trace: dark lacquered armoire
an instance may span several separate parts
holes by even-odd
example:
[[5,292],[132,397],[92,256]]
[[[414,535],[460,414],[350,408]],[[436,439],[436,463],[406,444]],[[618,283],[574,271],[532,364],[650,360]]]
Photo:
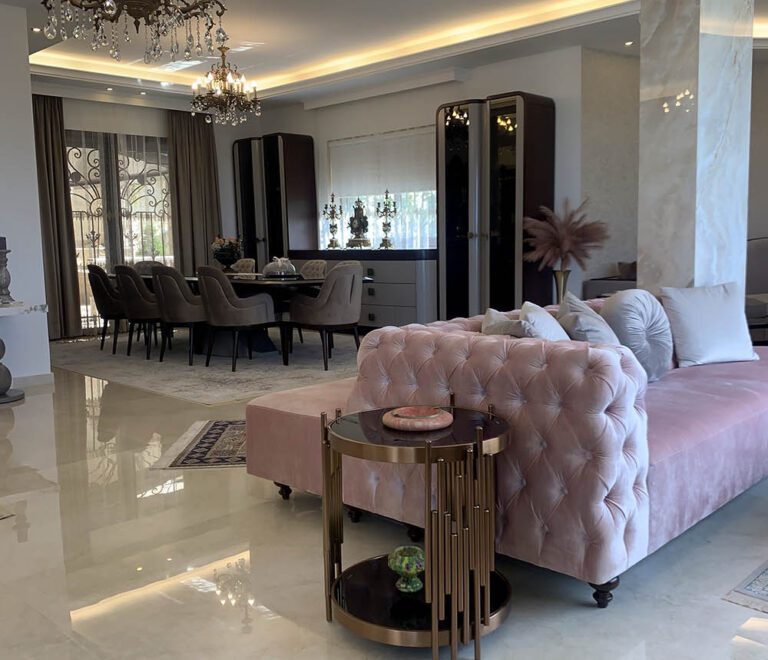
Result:
[[471,99],[443,105],[437,111],[437,160],[439,283],[439,316],[444,319],[482,314],[489,306],[503,311],[519,308],[525,299],[543,305],[553,302],[552,270],[539,271],[537,265],[522,261],[525,250],[523,220],[527,216],[539,216],[540,206],[553,207],[555,160],[555,108],[552,99],[522,92],[513,92],[484,99]]

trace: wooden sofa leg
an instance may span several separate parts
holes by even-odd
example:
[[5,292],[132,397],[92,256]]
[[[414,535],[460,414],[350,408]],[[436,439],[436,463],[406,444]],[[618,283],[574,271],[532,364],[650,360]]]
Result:
[[350,521],[354,523],[358,523],[361,519],[362,515],[362,511],[354,507],[349,506],[347,509],[347,513]]
[[613,600],[613,596],[612,591],[619,587],[620,582],[620,578],[616,577],[608,582],[600,585],[590,583],[590,586],[595,589],[593,597],[597,604],[598,608],[602,609],[607,608],[609,603]]
[[289,500],[292,490],[290,486],[276,482],[274,482],[279,489],[279,493],[283,500]]

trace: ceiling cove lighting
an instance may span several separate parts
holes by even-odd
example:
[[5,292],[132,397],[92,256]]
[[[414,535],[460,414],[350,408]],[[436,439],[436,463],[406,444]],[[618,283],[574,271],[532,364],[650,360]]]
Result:
[[[221,20],[226,9],[221,0],[41,0],[48,13],[47,21],[43,31],[49,41],[59,36],[63,41],[69,38],[89,40],[92,51],[108,47],[110,56],[117,61],[121,58],[120,43],[130,43],[132,37],[129,22],[134,25],[136,34],[143,32],[146,47],[143,61],[147,64],[157,61],[167,52],[173,62],[181,51],[185,60],[191,59],[193,52],[200,57],[205,50],[213,55],[215,42],[220,47],[229,38],[222,26]],[[219,24],[214,31],[217,18]]]
[[198,79],[192,86],[193,97],[192,102],[193,112],[206,113],[206,121],[210,123],[212,117],[217,124],[229,124],[233,126],[243,123],[252,115],[261,116],[261,103],[258,98],[255,84],[249,83],[244,74],[239,74],[236,66],[230,64],[225,60],[229,49],[225,46],[220,46],[221,61],[213,66],[207,75]]

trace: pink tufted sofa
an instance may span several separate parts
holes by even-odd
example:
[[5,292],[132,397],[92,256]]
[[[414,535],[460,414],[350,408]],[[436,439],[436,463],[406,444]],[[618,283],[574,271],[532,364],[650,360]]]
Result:
[[[319,414],[342,408],[345,412],[412,403],[447,403],[453,391],[459,406],[484,410],[490,402],[510,423],[514,433],[510,447],[497,457],[497,552],[587,581],[596,588],[594,596],[600,606],[607,606],[621,573],[768,475],[768,349],[760,349],[762,361],[677,369],[649,387],[645,373],[628,349],[614,346],[592,346],[578,342],[550,342],[479,334],[481,317],[379,330],[365,337],[358,356],[358,378],[259,397],[247,407],[248,472],[313,493],[320,493]],[[345,464],[345,503],[414,525],[422,525],[423,510],[420,504],[423,482],[419,468],[376,464],[349,459]]]

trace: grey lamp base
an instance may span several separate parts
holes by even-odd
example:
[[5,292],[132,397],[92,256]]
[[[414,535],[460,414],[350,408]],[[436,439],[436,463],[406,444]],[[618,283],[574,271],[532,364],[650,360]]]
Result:
[[24,391],[15,389],[10,389],[4,394],[0,395],[0,405],[14,403],[23,400],[25,396]]

